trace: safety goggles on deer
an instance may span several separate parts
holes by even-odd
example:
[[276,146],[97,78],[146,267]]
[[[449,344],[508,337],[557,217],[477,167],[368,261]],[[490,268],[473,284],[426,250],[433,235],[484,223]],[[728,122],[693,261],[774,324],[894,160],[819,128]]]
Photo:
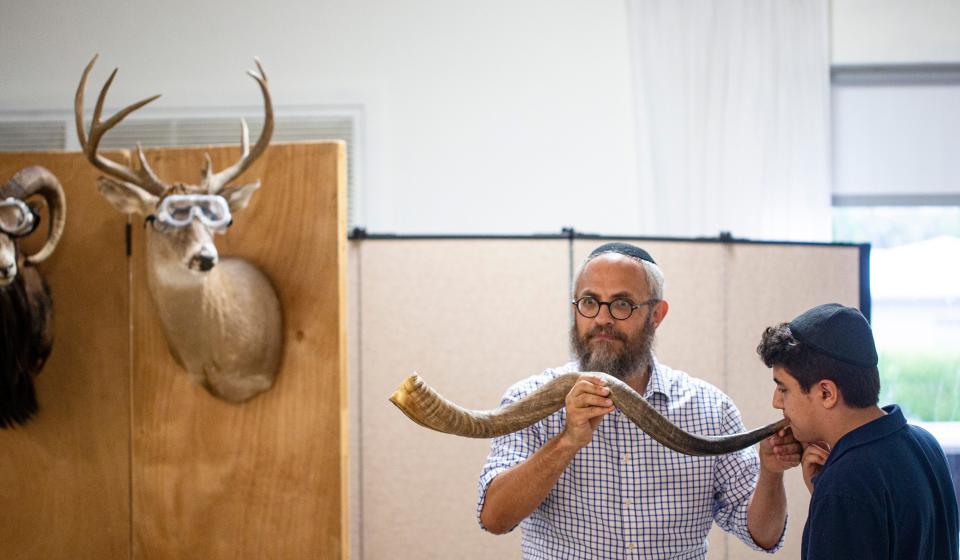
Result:
[[232,223],[232,216],[227,201],[222,196],[206,194],[189,194],[187,195],[171,195],[163,199],[157,211],[156,219],[158,223],[168,227],[180,228],[189,226],[195,217],[199,219],[202,224],[215,230],[224,230]]
[[28,235],[34,231],[39,223],[39,215],[36,210],[32,208],[20,199],[11,197],[0,201],[0,231],[12,237],[20,237]]

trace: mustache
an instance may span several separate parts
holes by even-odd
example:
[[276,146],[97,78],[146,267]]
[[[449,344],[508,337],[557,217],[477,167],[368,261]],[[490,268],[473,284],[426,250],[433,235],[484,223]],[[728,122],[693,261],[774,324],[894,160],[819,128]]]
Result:
[[600,335],[616,339],[626,343],[627,338],[624,334],[617,331],[611,326],[597,325],[588,332],[586,337],[588,341]]

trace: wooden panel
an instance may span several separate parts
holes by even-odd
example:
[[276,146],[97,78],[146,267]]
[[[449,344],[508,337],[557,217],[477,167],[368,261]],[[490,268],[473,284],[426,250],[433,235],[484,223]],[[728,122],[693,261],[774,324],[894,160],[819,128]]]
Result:
[[416,370],[439,392],[470,408],[494,408],[512,383],[568,360],[567,336],[569,325],[567,243],[562,240],[490,240],[388,241],[366,240],[358,248],[361,271],[361,425],[362,558],[372,560],[442,558],[498,559],[518,557],[520,531],[498,538],[480,530],[475,517],[478,478],[489,450],[489,441],[467,439],[429,431],[409,421],[386,400],[404,378]]
[[[247,210],[237,212],[234,225],[217,242],[221,255],[243,256],[257,264],[276,286],[283,306],[285,346],[281,371],[273,389],[240,406],[216,399],[188,379],[169,354],[146,287],[142,221],[134,226],[133,324],[134,328],[133,431],[133,503],[134,557],[139,558],[203,559],[224,558],[344,558],[347,553],[346,347],[344,149],[342,142],[273,145],[245,175],[245,180],[263,179]],[[159,176],[170,182],[198,179],[206,150],[219,170],[239,158],[239,148],[153,150],[147,155]]]
[[[758,426],[783,417],[782,413],[772,408],[773,388],[772,374],[755,353],[765,327],[786,321],[817,304],[835,302],[850,306],[859,306],[859,249],[854,247],[742,244],[726,245],[727,287],[726,339],[728,370],[728,393],[740,407],[748,427]],[[799,558],[802,532],[807,515],[809,494],[802,481],[800,469],[795,467],[785,475],[788,503],[788,526],[784,549],[779,554],[789,558]],[[769,556],[739,547],[735,558],[760,559]]]
[[[0,183],[23,167],[42,164],[56,175],[65,189],[67,200],[67,221],[63,238],[52,257],[40,267],[53,293],[55,338],[52,353],[36,383],[41,410],[38,417],[22,429],[0,431],[0,540],[3,558],[26,559],[83,559],[126,558],[129,554],[129,349],[127,267],[123,241],[126,219],[97,194],[95,183],[98,172],[79,154],[53,153],[0,153]],[[32,237],[45,238],[47,220]],[[125,154],[105,154],[123,160]]]

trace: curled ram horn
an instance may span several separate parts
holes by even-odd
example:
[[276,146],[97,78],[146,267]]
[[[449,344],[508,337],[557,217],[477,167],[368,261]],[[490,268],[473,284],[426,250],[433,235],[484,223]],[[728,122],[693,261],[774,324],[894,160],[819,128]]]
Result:
[[62,237],[65,227],[66,201],[63,189],[56,177],[48,170],[39,166],[31,166],[21,170],[0,187],[0,199],[11,197],[25,201],[33,195],[40,195],[48,206],[50,219],[49,233],[46,242],[36,253],[24,256],[27,264],[36,265],[46,260],[53,252]]
[[[558,411],[564,406],[565,398],[582,373],[570,372],[557,377],[522,399],[498,409],[483,411],[466,409],[446,399],[430,387],[416,374],[407,378],[393,394],[390,399],[402,412],[417,424],[443,433],[476,438],[491,438],[519,431]],[[757,443],[789,425],[787,419],[747,432],[723,436],[702,436],[689,433],[673,424],[623,381],[604,373],[593,373],[607,381],[612,402],[636,425],[655,440],[672,450],[688,455],[703,456],[720,455],[737,451]]]

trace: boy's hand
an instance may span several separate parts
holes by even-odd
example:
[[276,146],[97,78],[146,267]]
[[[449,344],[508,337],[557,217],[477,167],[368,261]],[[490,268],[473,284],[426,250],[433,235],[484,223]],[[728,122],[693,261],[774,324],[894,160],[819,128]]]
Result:
[[804,482],[812,495],[814,487],[812,480],[822,469],[827,460],[830,453],[829,445],[824,442],[809,443],[805,446],[801,462]]

